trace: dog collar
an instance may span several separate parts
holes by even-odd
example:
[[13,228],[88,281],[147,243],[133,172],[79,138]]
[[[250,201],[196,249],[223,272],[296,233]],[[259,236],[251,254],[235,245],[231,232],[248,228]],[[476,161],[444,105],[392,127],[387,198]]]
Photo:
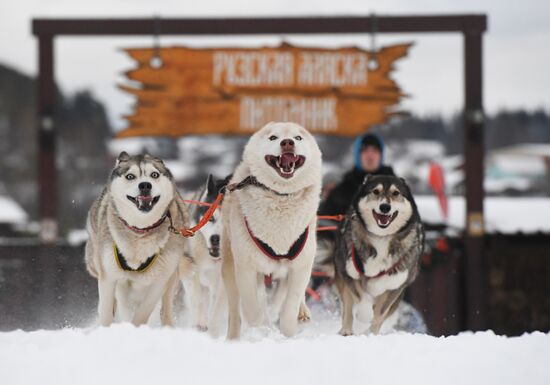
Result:
[[405,257],[407,255],[404,255],[393,265],[388,269],[384,270],[373,276],[367,276],[365,273],[363,264],[356,255],[356,251],[355,244],[352,244],[351,251],[351,258],[354,266],[359,275],[364,277],[368,279],[374,279],[379,278],[386,275],[391,275],[397,272],[398,267]]
[[128,265],[126,260],[122,254],[119,250],[115,243],[113,243],[113,247],[114,251],[115,259],[119,268],[122,270],[126,271],[143,273],[143,272],[147,271],[157,258],[159,254],[159,252],[151,256],[138,267],[139,268],[133,269]]
[[153,224],[147,227],[143,228],[141,228],[128,224],[122,217],[118,216],[118,217],[125,226],[134,232],[142,234],[152,230],[158,227],[162,224],[163,224],[167,217],[169,217],[169,212],[167,212],[156,222]]
[[258,238],[253,234],[245,217],[244,219],[246,227],[250,236],[256,245],[262,253],[271,259],[278,261],[286,259],[287,260],[293,260],[300,254],[303,249],[308,238],[309,230],[309,226],[307,226],[303,233],[299,237],[291,246],[287,254],[281,255],[277,254],[269,245]]

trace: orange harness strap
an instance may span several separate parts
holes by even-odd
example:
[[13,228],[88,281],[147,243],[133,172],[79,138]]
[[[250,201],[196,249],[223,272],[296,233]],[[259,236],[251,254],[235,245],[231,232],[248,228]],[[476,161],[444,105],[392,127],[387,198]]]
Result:
[[340,214],[338,215],[320,215],[316,217],[320,220],[327,220],[342,221],[345,219],[345,215]]
[[338,227],[336,226],[319,226],[321,227],[317,227],[316,231],[320,232],[321,231],[334,231],[338,229]]
[[[198,224],[191,228],[183,228],[179,230],[170,225],[169,230],[174,233],[187,237],[191,237],[207,223],[211,218],[215,211],[219,206],[224,195],[223,193],[219,193],[216,199],[213,203],[202,202],[193,200],[183,200],[183,202],[193,204],[209,207],[205,214]],[[322,215],[318,217],[319,220],[323,220],[343,221],[346,217],[343,215]],[[244,187],[244,185],[252,183],[252,182],[245,180],[238,184],[228,186],[228,190],[231,191]],[[320,227],[316,230],[318,231],[336,230],[337,226],[326,226],[324,227]]]
[[170,225],[170,231],[176,234],[186,237],[190,237],[194,236],[196,232],[202,228],[211,218],[218,207],[224,195],[223,193],[219,193],[216,199],[210,206],[203,217],[201,219],[196,225],[190,228],[186,228],[184,227],[179,230]]
[[183,202],[190,204],[195,204],[201,206],[211,207],[212,205],[212,203],[202,202],[203,201],[189,200],[183,200]]

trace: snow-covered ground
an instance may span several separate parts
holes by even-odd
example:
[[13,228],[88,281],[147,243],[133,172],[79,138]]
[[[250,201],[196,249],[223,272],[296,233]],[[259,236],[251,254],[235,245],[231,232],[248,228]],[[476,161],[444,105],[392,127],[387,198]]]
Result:
[[225,384],[232,385],[331,384],[421,384],[425,385],[480,384],[550,384],[550,334],[534,333],[512,338],[498,336],[491,332],[475,333],[463,333],[457,336],[437,338],[425,335],[400,333],[383,336],[363,336],[341,337],[332,333],[320,332],[324,328],[314,324],[307,328],[296,338],[286,339],[274,331],[261,331],[247,335],[244,341],[231,343],[212,339],[206,335],[189,329],[135,328],[127,324],[106,328],[27,332],[19,331],[0,333],[0,382],[4,385],[29,384],[83,385],[88,384]]
[[[512,234],[520,232],[528,234],[540,232],[545,233],[550,233],[550,198],[544,197],[486,197],[484,201],[484,210],[486,230],[489,233],[497,233]],[[464,197],[458,196],[449,197],[449,217],[447,221],[443,220],[437,197],[419,195],[415,197],[421,217],[424,222],[435,224],[444,223],[455,229],[460,230],[464,229],[466,208]]]
[[[426,335],[401,332],[378,336],[364,335],[339,337],[340,318],[336,309],[318,304],[310,304],[313,316],[309,323],[301,325],[299,334],[291,339],[283,337],[276,327],[270,328],[243,329],[243,338],[238,342],[227,342],[223,338],[217,339],[184,326],[185,322],[181,312],[175,329],[145,326],[137,329],[129,324],[116,324],[108,328],[95,327],[32,332],[16,331],[0,333],[0,385],[36,384],[44,385],[175,384],[279,385],[304,384],[320,385],[387,384],[403,385],[504,384],[550,384],[550,334],[534,333],[512,338],[498,336],[491,332],[475,333],[463,333],[456,336],[439,338]],[[408,304],[399,311],[407,315]]]

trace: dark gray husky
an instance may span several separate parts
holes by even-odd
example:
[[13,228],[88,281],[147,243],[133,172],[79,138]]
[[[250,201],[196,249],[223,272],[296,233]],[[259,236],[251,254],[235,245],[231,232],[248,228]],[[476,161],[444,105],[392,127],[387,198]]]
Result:
[[409,188],[404,180],[393,176],[367,176],[354,198],[346,219],[342,224],[334,245],[334,259],[336,283],[342,303],[342,327],[339,334],[348,335],[353,334],[353,325],[354,319],[369,325],[371,333],[378,333],[385,320],[395,314],[406,287],[416,278],[419,268],[419,262],[424,246],[424,231],[417,208]]

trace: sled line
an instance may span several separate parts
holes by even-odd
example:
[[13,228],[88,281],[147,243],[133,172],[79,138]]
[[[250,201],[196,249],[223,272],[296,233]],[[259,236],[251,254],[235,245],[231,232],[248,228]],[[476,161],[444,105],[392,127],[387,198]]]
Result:
[[[341,214],[337,215],[321,215],[317,216],[317,220],[330,220],[339,222],[344,220],[345,216]],[[207,207],[211,207],[215,204],[201,201],[184,199],[183,202],[189,204],[193,204]],[[337,230],[337,226],[322,226],[317,228],[317,231],[330,231]],[[217,208],[222,208],[219,204]],[[201,228],[199,227],[195,232],[196,231]]]
[[[171,223],[169,227],[169,231],[175,234],[178,234],[184,237],[191,237],[207,223],[211,218],[223,199],[226,191],[231,192],[242,189],[249,185],[252,185],[274,193],[281,196],[288,196],[289,194],[277,192],[261,183],[253,176],[248,176],[240,182],[227,185],[221,189],[215,201],[210,204],[210,203],[193,200],[184,200],[182,202],[204,206],[209,206],[208,210],[196,225],[190,228],[184,227],[178,230]],[[343,221],[346,217],[343,215],[324,215],[316,217],[320,220],[326,220]],[[336,226],[326,226],[318,228],[318,231],[336,230]]]

